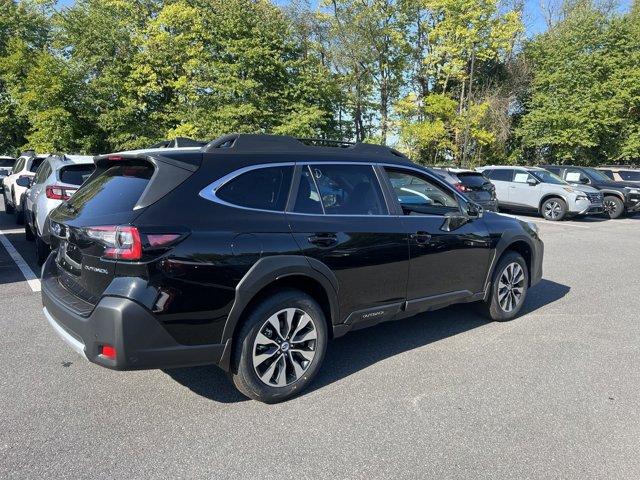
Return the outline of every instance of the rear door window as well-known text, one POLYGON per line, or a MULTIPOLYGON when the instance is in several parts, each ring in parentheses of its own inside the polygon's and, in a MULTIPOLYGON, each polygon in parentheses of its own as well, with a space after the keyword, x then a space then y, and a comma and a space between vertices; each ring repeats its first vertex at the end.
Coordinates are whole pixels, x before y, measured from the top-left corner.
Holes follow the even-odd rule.
POLYGON ((66 184, 76 185, 78 186, 83 184, 95 170, 95 164, 83 164, 81 165, 72 165, 61 168, 59 172, 59 181, 66 184))
POLYGON ((324 213, 328 215, 386 215, 388 212, 382 191, 372 165, 330 164, 315 164, 309 166, 310 173, 317 189, 324 213))
MULTIPOLYGON (((601 172, 603 173, 612 180, 616 180, 615 179, 613 171, 609 170, 600 169, 601 172)), ((620 175, 622 175, 622 172, 619 172, 620 175)))
POLYGON ((35 158, 31 161, 31 165, 29 167, 29 171, 31 172, 35 172, 37 171, 39 167, 45 159, 46 158, 35 158))
POLYGON ((511 182, 513 177, 513 169, 495 169, 490 171, 489 176, 490 180, 500 181, 511 182))
POLYGON ((481 188, 486 184, 490 182, 485 176, 480 173, 468 173, 458 173, 457 176, 461 183, 466 186, 474 188, 481 188))
POLYGON ((241 174, 223 185, 216 191, 216 195, 220 200, 236 206, 255 209, 273 211, 284 211, 288 197, 293 171, 293 166, 279 166, 275 167, 261 167, 241 174))

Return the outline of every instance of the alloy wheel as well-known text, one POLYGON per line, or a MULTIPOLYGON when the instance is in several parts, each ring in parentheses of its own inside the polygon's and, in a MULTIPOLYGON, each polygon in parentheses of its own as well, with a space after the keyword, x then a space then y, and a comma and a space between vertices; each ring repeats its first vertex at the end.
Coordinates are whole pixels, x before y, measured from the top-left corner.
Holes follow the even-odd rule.
POLYGON ((260 328, 253 345, 252 354, 253 367, 258 377, 266 385, 274 387, 284 387, 293 383, 305 374, 315 358, 317 342, 317 330, 313 318, 300 308, 287 308, 279 311, 269 317, 260 328))
POLYGON ((555 220, 555 219, 559 218, 562 212, 562 208, 558 201, 553 200, 548 202, 545 204, 544 213, 545 217, 555 220))
POLYGON ((604 204, 604 211, 608 214, 616 213, 615 212, 617 207, 615 202, 613 201, 605 201, 604 204))
POLYGON ((498 288, 498 302, 502 310, 507 313, 512 311, 519 306, 523 298, 525 277, 523 269, 520 264, 516 262, 512 262, 506 266, 499 277, 498 288))

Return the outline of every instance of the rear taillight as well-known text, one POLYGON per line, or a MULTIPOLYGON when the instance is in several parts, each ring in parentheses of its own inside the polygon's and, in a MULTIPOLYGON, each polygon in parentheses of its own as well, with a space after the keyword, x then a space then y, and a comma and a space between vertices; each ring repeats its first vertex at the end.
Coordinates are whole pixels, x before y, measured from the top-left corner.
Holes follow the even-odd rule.
POLYGON ((78 188, 73 188, 56 185, 51 185, 46 187, 46 197, 50 199, 59 200, 68 200, 78 188))
POLYGON ((142 244, 139 232, 136 227, 126 226, 99 226, 95 227, 89 227, 85 229, 86 235, 96 241, 102 244, 106 247, 103 255, 105 258, 127 260, 139 260, 142 256, 142 244))
POLYGON ((132 226, 96 226, 94 227, 87 227, 83 230, 88 237, 105 246, 103 258, 134 261, 142 258, 143 251, 155 251, 169 248, 187 235, 186 233, 153 233, 141 234, 137 228, 132 226))
POLYGON ((472 190, 468 187, 461 183, 456 183, 454 186, 456 189, 457 190, 464 193, 469 192, 472 190))

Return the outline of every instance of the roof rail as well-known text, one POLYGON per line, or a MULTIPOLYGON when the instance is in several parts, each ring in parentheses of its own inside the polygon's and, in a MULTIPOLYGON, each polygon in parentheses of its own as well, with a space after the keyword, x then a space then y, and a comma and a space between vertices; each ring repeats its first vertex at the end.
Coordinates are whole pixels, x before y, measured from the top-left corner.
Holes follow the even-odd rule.
POLYGON ((367 153, 392 155, 410 161, 407 157, 400 152, 390 147, 380 145, 364 143, 355 143, 337 140, 319 139, 301 139, 290 136, 284 136, 260 134, 244 134, 234 133, 219 137, 203 147, 203 151, 209 152, 216 149, 231 148, 237 151, 247 152, 282 151, 290 152, 294 151, 307 152, 319 151, 316 149, 332 149, 339 148, 346 151, 363 154, 367 153))

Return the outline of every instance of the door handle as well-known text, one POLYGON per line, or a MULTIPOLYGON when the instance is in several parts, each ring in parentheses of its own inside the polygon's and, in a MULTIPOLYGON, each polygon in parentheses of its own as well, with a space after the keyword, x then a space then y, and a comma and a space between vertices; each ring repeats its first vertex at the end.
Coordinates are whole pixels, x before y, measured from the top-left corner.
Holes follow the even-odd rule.
POLYGON ((338 242, 337 236, 335 234, 325 233, 320 233, 309 236, 308 239, 309 243, 323 247, 328 247, 337 244, 338 242))
POLYGON ((411 238, 415 240, 417 244, 426 244, 431 240, 431 236, 432 235, 427 232, 423 231, 419 231, 411 235, 411 238))

